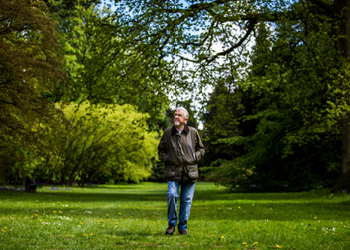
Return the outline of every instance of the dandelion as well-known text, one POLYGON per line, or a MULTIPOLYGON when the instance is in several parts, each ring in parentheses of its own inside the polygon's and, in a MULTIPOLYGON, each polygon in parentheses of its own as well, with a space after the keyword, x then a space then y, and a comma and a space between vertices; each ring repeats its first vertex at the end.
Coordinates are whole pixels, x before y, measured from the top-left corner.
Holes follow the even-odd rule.
POLYGON ((254 206, 254 204, 251 205, 254 206))
POLYGON ((92 233, 88 235, 92 236, 94 234, 92 233))
POLYGON ((109 214, 106 215, 109 216, 109 214))
POLYGON ((276 244, 276 248, 281 248, 281 246, 277 245, 276 244))
POLYGON ((99 223, 99 221, 96 222, 99 223))
POLYGON ((53 210, 54 213, 57 213, 57 211, 53 210))
POLYGON ((41 222, 42 222, 42 220, 38 220, 41 222))
POLYGON ((118 225, 116 225, 115 228, 118 228, 118 225))
POLYGON ((24 218, 27 219, 27 217, 24 218))
POLYGON ((4 227, 4 229, 7 229, 7 227, 4 227))
POLYGON ((317 217, 315 217, 313 218, 317 220, 317 217))
POLYGON ((241 244, 245 245, 248 243, 244 242, 241 244))
POLYGON ((222 239, 226 238, 225 237, 225 234, 221 236, 222 239))
POLYGON ((118 214, 121 215, 121 213, 118 214))
POLYGON ((238 209, 242 208, 240 207, 239 205, 238 209))
POLYGON ((155 222, 152 223, 155 224, 155 222))
POLYGON ((86 232, 85 234, 84 232, 83 236, 87 236, 86 232))
POLYGON ((1 231, 6 233, 6 231, 2 229, 1 231))
POLYGON ((253 246, 255 246, 259 243, 257 242, 255 242, 254 241, 253 246))
POLYGON ((268 236, 269 236, 269 234, 265 234, 268 236))
POLYGON ((36 214, 34 214, 34 216, 39 216, 36 214))
POLYGON ((131 219, 133 216, 130 216, 131 219))
POLYGON ((59 212, 60 214, 64 214, 60 211, 59 212))
POLYGON ((81 221, 80 224, 83 224, 81 221))

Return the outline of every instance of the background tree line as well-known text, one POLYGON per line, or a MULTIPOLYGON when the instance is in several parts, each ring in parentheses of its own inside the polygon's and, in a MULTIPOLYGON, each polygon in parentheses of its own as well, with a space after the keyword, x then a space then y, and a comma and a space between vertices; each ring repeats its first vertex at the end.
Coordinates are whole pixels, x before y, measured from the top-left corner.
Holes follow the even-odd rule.
POLYGON ((173 72, 177 85, 187 88, 196 88, 203 91, 211 85, 214 90, 208 101, 203 101, 204 134, 208 140, 206 165, 212 164, 212 178, 236 191, 267 190, 301 190, 322 187, 334 187, 334 190, 348 189, 350 163, 349 124, 349 37, 350 3, 346 1, 301 0, 292 2, 288 1, 240 1, 218 0, 164 1, 157 0, 141 1, 115 1, 117 7, 114 16, 119 15, 128 31, 118 33, 126 41, 134 41, 133 46, 135 50, 145 50, 144 46, 139 46, 140 40, 148 44, 147 50, 166 58, 175 69, 173 72))
MULTIPOLYGON (((100 1, 42 1, 10 0, 1 2, 0 56, 1 114, 0 170, 2 183, 22 184, 26 176, 34 177, 40 182, 71 185, 75 182, 82 186, 88 182, 129 181, 138 182, 150 176, 157 161, 157 137, 163 127, 168 125, 165 121, 165 111, 168 107, 169 101, 164 91, 167 87, 154 80, 142 56, 123 48, 109 26, 119 25, 112 20, 102 19, 110 10, 100 8, 100 1), (133 79, 129 75, 129 69, 123 65, 130 62, 134 68, 133 79)), ((162 72, 152 72, 161 77, 162 72)))
MULTIPOLYGON (((151 180, 161 181, 163 165, 156 160, 156 141, 163 129, 171 125, 172 112, 169 108, 171 97, 189 109, 192 115, 202 120, 207 152, 202 164, 209 178, 236 191, 302 190, 325 187, 341 190, 349 188, 350 151, 349 100, 349 38, 350 2, 337 0, 263 1, 196 0, 183 1, 153 0, 114 1, 13 0, 6 0, 1 3, 0 83, 3 90, 0 99, 1 142, 0 149, 3 181, 15 181, 31 173, 41 180, 67 183, 114 179, 140 181, 152 175, 151 180), (202 95, 210 86, 213 90, 207 98, 201 99, 203 95, 184 101, 177 97, 197 90, 202 95), (201 111, 193 105, 194 101, 201 102, 201 111)), ((190 122, 196 127, 198 123, 195 119, 190 122)))

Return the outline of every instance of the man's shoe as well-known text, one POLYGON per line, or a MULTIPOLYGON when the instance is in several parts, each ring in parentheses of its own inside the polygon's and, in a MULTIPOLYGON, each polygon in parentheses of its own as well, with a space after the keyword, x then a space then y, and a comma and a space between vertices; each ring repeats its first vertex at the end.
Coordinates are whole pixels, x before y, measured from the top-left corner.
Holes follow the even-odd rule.
POLYGON ((182 230, 178 232, 182 235, 188 235, 188 231, 186 230, 182 230))
POLYGON ((167 235, 173 235, 175 231, 175 227, 171 226, 169 226, 165 233, 167 235))

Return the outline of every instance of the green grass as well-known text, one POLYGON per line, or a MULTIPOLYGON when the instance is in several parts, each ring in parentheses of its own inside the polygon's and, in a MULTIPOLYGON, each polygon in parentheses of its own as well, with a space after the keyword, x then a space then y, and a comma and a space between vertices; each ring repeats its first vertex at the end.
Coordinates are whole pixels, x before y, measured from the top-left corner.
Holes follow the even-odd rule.
POLYGON ((350 249, 350 196, 342 194, 329 195, 325 191, 293 193, 231 194, 211 183, 197 183, 194 199, 188 225, 189 235, 180 236, 177 232, 172 236, 164 236, 167 225, 166 213, 167 209, 166 200, 167 184, 143 183, 135 185, 104 185, 93 188, 76 188, 69 190, 44 188, 39 188, 37 194, 11 191, 0 191, 0 249, 156 249, 172 249, 181 248, 188 249, 278 249, 345 249, 350 249))

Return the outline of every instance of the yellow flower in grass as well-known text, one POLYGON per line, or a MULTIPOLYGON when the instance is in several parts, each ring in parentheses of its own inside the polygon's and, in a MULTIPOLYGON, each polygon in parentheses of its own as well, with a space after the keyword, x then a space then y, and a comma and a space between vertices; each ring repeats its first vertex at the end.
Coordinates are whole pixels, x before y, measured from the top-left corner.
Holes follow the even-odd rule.
POLYGON ((92 233, 88 235, 92 236, 94 234, 92 233))
POLYGON ((117 213, 120 215, 121 215, 121 213, 117 213))
POLYGON ((34 214, 34 216, 39 216, 36 214, 34 214))
POLYGON ((245 245, 248 243, 244 242, 241 244, 245 245))
POLYGON ((1 230, 1 231, 6 233, 6 231, 5 230, 1 230))
POLYGON ((38 220, 41 222, 42 222, 42 220, 38 220))
POLYGON ((81 221, 80 224, 83 224, 81 221))
POLYGON ((225 234, 221 236, 222 239, 226 238, 225 237, 225 234))
POLYGON ((84 232, 83 236, 87 236, 86 232, 85 234, 84 232))
POLYGON ((7 227, 4 227, 4 229, 7 229, 7 227))
POLYGON ((27 217, 24 218, 27 219, 27 217))
POLYGON ((317 217, 314 217, 314 219, 317 219, 317 217))
POLYGON ((57 213, 57 211, 53 210, 54 213, 57 213))
POLYGON ((258 242, 254 242, 253 244, 254 246, 258 244, 258 242))
POLYGON ((115 227, 116 228, 118 228, 117 224, 115 227))
POLYGON ((276 248, 281 248, 281 246, 277 245, 276 244, 276 248))

